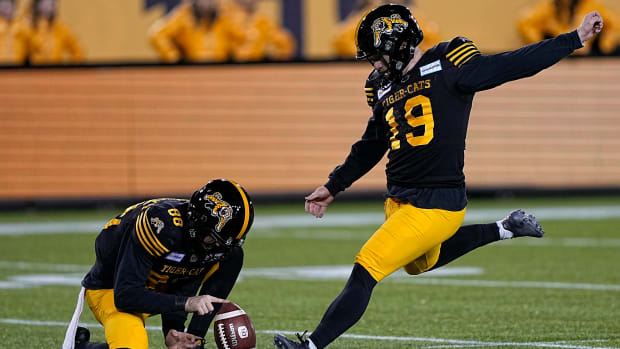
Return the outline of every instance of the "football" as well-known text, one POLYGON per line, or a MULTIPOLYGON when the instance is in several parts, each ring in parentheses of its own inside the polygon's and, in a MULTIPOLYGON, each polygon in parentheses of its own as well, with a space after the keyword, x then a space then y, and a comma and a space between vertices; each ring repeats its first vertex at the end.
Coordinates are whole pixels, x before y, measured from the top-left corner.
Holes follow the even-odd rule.
POLYGON ((214 338, 218 349, 254 349, 256 346, 256 336, 254 327, 249 317, 244 310, 234 303, 224 303, 220 310, 216 315, 214 320, 214 338))

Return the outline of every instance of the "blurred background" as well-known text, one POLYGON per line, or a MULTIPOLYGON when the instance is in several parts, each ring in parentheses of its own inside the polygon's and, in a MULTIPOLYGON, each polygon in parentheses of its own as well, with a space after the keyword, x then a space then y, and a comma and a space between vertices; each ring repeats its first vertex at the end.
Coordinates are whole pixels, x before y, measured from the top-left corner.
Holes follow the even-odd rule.
MULTIPOLYGON (((328 173, 345 159, 351 144, 361 135, 371 111, 365 102, 363 86, 371 67, 366 62, 354 62, 354 30, 363 12, 383 1, 319 0, 0 0, 0 208, 16 208, 122 202, 157 196, 186 196, 210 179, 223 177, 240 181, 253 196, 262 199, 296 199, 326 181, 328 173)), ((584 0, 441 1, 402 1, 413 10, 425 33, 425 48, 457 36, 467 36, 486 54, 506 51, 577 28, 584 14, 596 8, 605 18, 605 29, 592 44, 540 75, 478 94, 471 115, 465 169, 471 195, 513 195, 521 193, 620 193, 620 60, 618 56, 620 1, 584 0)), ((379 197, 385 186, 382 163, 348 191, 349 197, 379 197)))

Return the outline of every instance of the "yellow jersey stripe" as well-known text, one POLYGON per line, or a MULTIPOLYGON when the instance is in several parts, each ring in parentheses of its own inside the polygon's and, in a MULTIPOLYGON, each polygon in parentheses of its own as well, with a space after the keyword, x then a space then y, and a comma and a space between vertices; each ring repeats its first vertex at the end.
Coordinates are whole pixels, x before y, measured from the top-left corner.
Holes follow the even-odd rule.
POLYGON ((370 87, 372 88, 365 88, 365 91, 373 91, 374 88, 370 87))
POLYGON ((467 62, 472 58, 478 55, 480 55, 480 52, 476 50, 469 53, 460 58, 457 62, 453 63, 458 67, 460 67, 467 62))
POLYGON ((469 42, 467 42, 459 46, 446 55, 447 58, 449 59, 456 53, 461 49, 466 46, 471 45, 473 45, 473 43, 469 42))
POLYGON ((474 47, 469 47, 465 49, 464 49, 456 55, 451 58, 450 60, 453 64, 457 65, 458 63, 456 62, 460 62, 461 58, 472 52, 477 52, 477 49, 474 47))
POLYGON ((120 219, 115 219, 117 218, 110 220, 103 228, 104 230, 110 227, 110 226, 119 225, 121 221, 120 219))
POLYGON ((143 225, 147 227, 146 231, 145 232, 147 237, 151 243, 156 249, 162 253, 166 253, 170 251, 164 246, 163 246, 154 234, 147 215, 145 214, 144 218, 144 222, 143 225))
POLYGON ((219 264, 220 264, 219 262, 217 263, 211 267, 211 268, 207 273, 203 279, 201 283, 201 285, 205 283, 207 279, 211 277, 219 268, 219 264))
POLYGON ((367 96, 372 96, 370 97, 374 96, 374 93, 366 93, 367 96))
POLYGON ((141 218, 144 213, 140 215, 136 221, 136 226, 135 230, 139 240, 142 245, 149 254, 153 256, 159 256, 158 254, 152 251, 150 246, 146 241, 146 237, 143 237, 143 234, 141 226, 141 218))
POLYGON ((149 238, 148 233, 148 220, 147 211, 146 211, 141 215, 140 222, 140 231, 144 239, 149 246, 155 253, 158 257, 159 256, 163 253, 158 249, 156 248, 152 240, 152 239, 149 238), (147 227, 144 226, 146 225, 147 227))
POLYGON ((144 226, 146 221, 145 218, 147 217, 145 211, 141 217, 139 225, 140 233, 145 242, 149 247, 151 251, 153 251, 155 256, 161 256, 161 251, 156 248, 150 240, 147 235, 147 232, 145 227, 144 226))
POLYGON ((249 202, 247 197, 242 188, 238 184, 233 181, 228 181, 235 185, 241 196, 243 201, 245 210, 244 215, 244 222, 240 231, 236 238, 236 239, 240 239, 244 234, 248 226, 250 217, 249 206, 249 202))
POLYGON ((459 57, 466 52, 473 49, 474 50, 476 50, 476 47, 472 44, 470 44, 468 45, 457 52, 449 58, 448 59, 452 62, 454 62, 459 57))

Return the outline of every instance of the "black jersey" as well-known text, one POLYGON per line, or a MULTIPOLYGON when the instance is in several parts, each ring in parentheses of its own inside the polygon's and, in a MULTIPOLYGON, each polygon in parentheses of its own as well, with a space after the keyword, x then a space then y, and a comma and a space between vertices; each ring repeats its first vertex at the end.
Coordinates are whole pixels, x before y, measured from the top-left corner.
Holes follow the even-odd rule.
POLYGON ((204 279, 217 269, 217 264, 211 256, 200 254, 185 243, 182 217, 186 217, 188 200, 174 199, 155 199, 140 203, 126 209, 124 213, 111 220, 98 235, 95 242, 96 260, 94 265, 81 283, 86 289, 114 289, 115 305, 123 311, 156 314, 183 310, 187 297, 195 295, 204 279))
MULTIPOLYGON (((389 196, 399 197, 404 192, 421 189, 427 193, 420 203, 424 208, 459 209, 432 194, 434 188, 442 190, 453 188, 464 198, 465 178, 463 171, 465 142, 469 117, 475 92, 492 88, 506 82, 533 75, 552 65, 582 46, 576 31, 512 51, 494 55, 482 55, 470 40, 460 37, 448 42, 443 42, 424 53, 415 66, 400 79, 388 85, 378 83, 379 79, 371 74, 366 85, 369 105, 373 104, 373 114, 360 141, 354 144, 346 161, 332 172, 326 187, 334 195, 343 190, 370 170, 389 150, 386 171, 389 196), (370 92, 372 87, 378 87, 376 91, 370 92)), ((442 197, 455 198, 451 193, 442 197)))

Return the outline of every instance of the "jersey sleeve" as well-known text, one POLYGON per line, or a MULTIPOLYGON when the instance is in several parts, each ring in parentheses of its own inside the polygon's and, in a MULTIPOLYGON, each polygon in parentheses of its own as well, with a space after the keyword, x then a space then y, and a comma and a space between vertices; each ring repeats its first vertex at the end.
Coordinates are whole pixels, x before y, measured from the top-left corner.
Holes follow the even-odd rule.
POLYGON ((165 255, 170 252, 169 248, 165 246, 162 242, 168 240, 161 237, 165 237, 170 229, 166 225, 164 221, 165 215, 160 212, 162 210, 155 207, 149 207, 141 212, 138 216, 136 220, 133 239, 144 249, 144 251, 152 257, 160 257, 165 255))
POLYGON ((368 77, 365 84, 364 90, 368 106, 373 108, 375 104, 378 99, 377 93, 379 89, 381 81, 381 76, 377 71, 373 70, 368 77))
POLYGON ((388 149, 389 142, 382 120, 377 117, 380 113, 375 112, 369 120, 367 127, 361 139, 353 145, 349 154, 344 163, 336 167, 329 176, 329 181, 324 185, 334 197, 339 192, 343 191, 368 172, 382 159, 388 149))
POLYGON ((466 38, 462 37, 457 37, 451 41, 447 47, 447 52, 445 58, 453 65, 457 68, 461 68, 463 66, 475 57, 480 56, 481 54, 476 45, 470 40, 466 38))
POLYGON ((161 209, 151 206, 142 210, 136 219, 135 225, 130 232, 131 236, 124 245, 122 245, 116 270, 114 284, 114 297, 115 305, 122 311, 154 314, 175 312, 183 310, 187 296, 160 293, 150 290, 145 287, 150 272, 156 260, 165 257, 172 248, 169 244, 169 239, 161 238, 175 232, 172 230, 164 231, 165 222, 163 228, 159 222, 161 209), (160 226, 162 230, 157 233, 160 226))
POLYGON ((551 66, 583 46, 576 31, 565 34, 511 51, 492 55, 482 55, 471 41, 463 38, 454 39, 449 46, 446 57, 458 70, 456 74, 456 86, 461 92, 472 93, 492 88, 507 82, 535 75, 542 70, 551 66))

